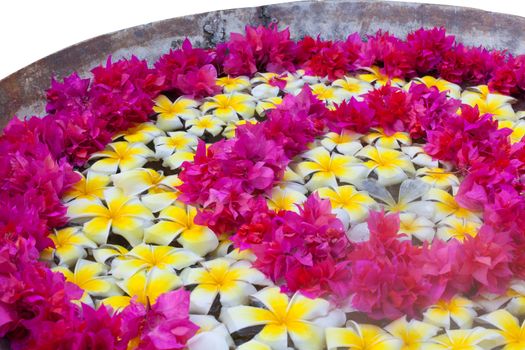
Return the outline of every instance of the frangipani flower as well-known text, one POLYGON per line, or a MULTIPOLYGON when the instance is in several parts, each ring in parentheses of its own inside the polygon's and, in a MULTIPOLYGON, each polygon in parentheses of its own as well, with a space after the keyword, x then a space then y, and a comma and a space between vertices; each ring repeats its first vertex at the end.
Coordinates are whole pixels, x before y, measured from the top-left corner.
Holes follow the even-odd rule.
POLYGON ((498 328, 497 333, 503 338, 497 345, 503 345, 503 350, 518 350, 525 349, 525 321, 520 324, 518 319, 505 310, 498 310, 480 317, 480 319, 498 328))
POLYGON ((154 154, 148 147, 141 143, 130 143, 123 141, 118 142, 110 143, 104 151, 94 153, 90 159, 100 159, 94 162, 90 169, 94 171, 106 174, 115 174, 120 168, 120 172, 142 167, 148 160, 148 158, 153 158, 154 154))
POLYGON ((480 222, 479 214, 462 207, 458 204, 453 196, 449 193, 443 190, 436 188, 431 188, 423 197, 424 200, 434 201, 435 213, 434 219, 437 221, 440 221, 449 216, 454 216, 461 219, 465 219, 471 221, 480 222))
POLYGON ((240 250, 239 248, 235 248, 232 241, 228 239, 227 235, 219 236, 219 244, 217 248, 211 253, 210 252, 210 257, 215 258, 220 258, 224 257, 229 258, 236 260, 244 260, 249 261, 253 263, 256 259, 256 257, 250 249, 246 249, 240 250))
POLYGON ((292 188, 282 187, 274 187, 271 192, 268 199, 267 203, 269 208, 275 211, 285 210, 298 212, 298 206, 306 201, 306 197, 303 193, 299 192, 292 188))
POLYGON ((207 314, 218 294, 220 297, 220 302, 223 307, 230 307, 240 305, 247 302, 249 296, 257 292, 256 288, 252 285, 267 285, 271 282, 265 278, 264 274, 256 269, 251 267, 251 263, 247 261, 238 261, 226 258, 218 258, 218 259, 201 262, 202 268, 190 268, 186 269, 182 272, 181 277, 185 286, 195 286, 191 293, 190 302, 190 311, 197 313, 207 314))
POLYGON ((451 325, 450 321, 453 320, 458 327, 463 328, 469 328, 472 326, 473 320, 476 315, 476 311, 474 309, 474 303, 470 300, 460 296, 456 296, 449 300, 442 300, 429 308, 424 313, 424 322, 430 323, 440 327, 444 327, 446 329, 450 329, 451 325))
POLYGON ((314 190, 320 187, 338 187, 337 179, 343 182, 354 184, 366 176, 366 168, 354 157, 335 154, 330 155, 328 151, 322 147, 318 147, 303 154, 304 158, 309 159, 309 161, 303 161, 297 165, 298 172, 304 177, 312 175, 306 186, 309 190, 314 190))
POLYGON ((399 232, 415 237, 422 242, 425 241, 431 242, 435 235, 434 223, 426 217, 420 216, 414 213, 406 212, 400 214, 400 227, 399 232))
POLYGON ((380 128, 376 128, 375 131, 371 131, 363 137, 363 140, 368 143, 377 147, 392 149, 400 149, 402 145, 411 145, 412 141, 408 133, 402 132, 396 132, 392 135, 388 135, 380 128))
POLYGON ((92 250, 92 254, 95 260, 96 261, 103 264, 109 264, 111 259, 128 253, 128 251, 125 247, 118 245, 108 244, 104 244, 97 248, 92 250))
POLYGON ((200 256, 188 250, 169 246, 155 246, 142 243, 135 247, 127 253, 123 255, 115 257, 112 263, 111 274, 119 279, 127 279, 140 271, 145 271, 148 273, 153 270, 159 270, 172 274, 174 279, 178 279, 176 270, 181 270, 203 259, 200 256))
POLYGON ((353 321, 349 321, 347 324, 347 328, 326 328, 326 334, 327 350, 336 350, 340 348, 346 348, 350 350, 402 350, 402 341, 393 337, 377 326, 366 324, 359 324, 353 321))
POLYGON ((394 321, 385 327, 385 330, 389 332, 393 336, 402 342, 401 350, 425 350, 430 343, 428 342, 430 338, 434 337, 440 330, 440 328, 430 324, 413 319, 411 321, 407 321, 405 315, 403 317, 394 321))
POLYGON ((512 130, 510 137, 511 144, 516 144, 514 143, 520 142, 525 135, 525 121, 521 120, 515 122, 507 120, 501 120, 499 121, 498 122, 498 128, 507 128, 512 130))
POLYGON ((119 294, 119 290, 116 286, 112 277, 106 276, 107 270, 106 266, 97 262, 93 262, 82 259, 79 259, 76 264, 73 272, 67 268, 62 266, 55 267, 53 270, 62 273, 65 277, 67 281, 76 285, 85 292, 84 293, 80 301, 90 302, 88 295, 99 297, 106 297, 119 294))
POLYGON ((350 219, 350 222, 358 222, 364 220, 368 215, 369 210, 377 203, 365 192, 357 191, 355 187, 350 185, 345 185, 341 186, 338 186, 334 188, 324 187, 318 189, 317 192, 321 198, 329 199, 333 209, 342 209, 347 213, 350 219))
POLYGON ((68 207, 68 217, 72 220, 88 221, 84 223, 83 230, 87 237, 98 244, 106 244, 110 229, 116 234, 123 236, 132 246, 136 245, 142 241, 144 227, 149 226, 153 217, 152 213, 135 197, 128 196, 124 195, 122 191, 117 188, 109 188, 104 191, 104 195, 105 205, 98 199, 92 200, 82 199, 71 202, 68 207))
POLYGON ((182 164, 187 161, 188 162, 192 162, 194 159, 195 155, 195 151, 191 150, 187 151, 178 151, 164 159, 163 163, 162 165, 171 169, 171 170, 175 170, 181 167, 182 164))
POLYGON ((413 164, 423 167, 434 168, 439 167, 440 162, 434 159, 428 154, 424 151, 423 147, 415 145, 408 146, 401 146, 401 151, 409 157, 413 164))
POLYGON ((362 144, 359 140, 362 135, 360 134, 344 130, 340 133, 330 132, 324 135, 323 139, 321 141, 321 145, 329 151, 337 150, 340 154, 354 156, 359 150, 363 148, 362 144))
POLYGON ((403 181, 399 187, 398 197, 397 201, 393 198, 391 193, 377 181, 372 179, 367 179, 361 183, 361 189, 367 191, 370 196, 381 201, 382 206, 389 212, 398 212, 402 213, 407 212, 414 213, 420 216, 431 218, 434 213, 434 207, 433 203, 429 201, 421 200, 427 194, 430 189, 428 185, 417 179, 407 179, 403 181))
POLYGON ((161 129, 167 131, 181 129, 183 125, 182 124, 181 119, 186 120, 191 120, 200 116, 200 111, 196 108, 199 104, 197 101, 183 97, 180 97, 173 102, 164 95, 161 95, 156 98, 153 109, 158 115, 156 124, 161 129))
POLYGON ((462 102, 471 106, 477 106, 479 110, 480 114, 491 114, 496 120, 516 120, 517 117, 511 105, 516 101, 513 97, 488 92, 482 87, 476 87, 464 91, 461 96, 462 102))
POLYGON ((506 308, 514 315, 521 316, 525 314, 525 281, 520 280, 516 280, 511 283, 509 290, 507 294, 511 299, 506 308))
POLYGON ((225 122, 211 115, 206 115, 189 121, 185 124, 188 128, 187 132, 194 135, 201 137, 203 136, 204 132, 207 132, 213 136, 217 136, 223 129, 225 122))
POLYGON ((150 142, 155 138, 159 136, 164 135, 164 132, 152 123, 141 123, 123 132, 117 134, 112 138, 115 139, 122 137, 124 138, 124 140, 130 143, 142 143, 146 144, 150 142))
POLYGON ((381 72, 379 67, 375 66, 369 67, 361 68, 368 73, 359 74, 358 77, 361 80, 375 85, 376 86, 384 86, 390 83, 393 86, 403 86, 405 83, 405 81, 399 78, 389 77, 381 72))
POLYGON ((164 136, 155 138, 154 142, 156 155, 159 159, 164 159, 175 153, 179 151, 192 151, 196 147, 198 142, 198 138, 193 134, 182 131, 178 131, 176 132, 168 132, 168 136, 164 136))
POLYGON ((411 175, 416 171, 412 163, 404 153, 392 149, 388 149, 380 147, 376 147, 368 145, 358 152, 356 156, 370 159, 362 163, 368 168, 370 172, 375 172, 378 178, 380 184, 385 186, 397 184, 408 178, 407 173, 411 175))
POLYGON ((441 221, 437 231, 437 237, 443 240, 447 241, 453 238, 462 241, 468 236, 474 237, 476 236, 481 225, 479 222, 473 221, 469 221, 465 219, 453 216, 449 216, 441 221))
POLYGON ((215 249, 218 245, 218 240, 214 232, 206 226, 201 226, 194 223, 194 219, 197 213, 196 208, 190 206, 180 205, 173 205, 167 207, 160 212, 159 217, 159 222, 145 229, 144 238, 144 242, 165 245, 170 244, 175 238, 184 248, 203 256, 215 249))
POLYGON ((223 136, 229 139, 234 137, 235 136, 235 132, 238 126, 244 125, 248 123, 252 124, 256 124, 258 120, 254 119, 250 119, 248 120, 237 120, 228 122, 228 123, 222 134, 223 136))
POLYGON ((414 78, 413 82, 421 83, 428 87, 428 88, 435 87, 441 92, 445 92, 446 90, 448 96, 452 98, 458 99, 460 98, 461 88, 459 85, 450 82, 446 80, 441 78, 437 78, 430 76, 425 76, 420 78, 414 78))
POLYGON ((252 89, 251 93, 256 99, 260 100, 275 97, 279 94, 280 89, 279 86, 273 85, 270 83, 275 79, 279 79, 279 75, 275 73, 268 72, 266 73, 258 73, 255 77, 251 79, 252 89))
POLYGON ((216 83, 219 86, 223 88, 224 93, 228 94, 229 93, 236 92, 249 89, 250 87, 250 82, 247 76, 242 76, 232 77, 228 75, 228 76, 217 78, 216 83))
POLYGON ((428 168, 425 167, 417 169, 416 173, 416 177, 420 179, 431 186, 444 190, 446 190, 450 188, 459 186, 460 182, 456 175, 453 173, 441 168, 428 168))
POLYGON ((93 199, 98 198, 102 199, 104 191, 107 187, 110 182, 110 177, 104 174, 100 174, 92 171, 88 171, 86 176, 80 173, 78 173, 81 177, 79 181, 72 186, 68 191, 66 191, 62 198, 63 201, 68 202, 74 199, 93 199))
POLYGON ((425 350, 464 350, 476 350, 493 349, 492 345, 487 346, 483 344, 493 344, 498 338, 498 334, 492 331, 479 327, 472 329, 468 329, 446 330, 446 333, 438 336, 431 339, 432 344, 426 345, 425 350))
POLYGON ((328 104, 332 104, 334 103, 338 104, 342 102, 346 98, 350 98, 351 96, 345 90, 336 88, 331 86, 328 86, 322 83, 310 85, 312 93, 316 96, 316 98, 328 104))
POLYGON ((275 109, 278 105, 282 103, 282 98, 277 96, 275 97, 271 97, 263 99, 258 101, 255 109, 256 113, 261 116, 265 115, 266 111, 273 109, 275 109))
POLYGON ((250 95, 235 92, 230 94, 221 94, 210 97, 208 101, 204 102, 201 107, 201 110, 206 114, 210 112, 216 117, 225 122, 237 120, 239 114, 244 120, 253 117, 255 110, 255 105, 254 98, 250 95))
POLYGON ((198 332, 188 341, 187 346, 189 350, 207 350, 211 349, 220 350, 227 350, 234 347, 234 343, 225 325, 217 321, 214 316, 206 315, 189 315, 190 321, 197 325, 199 328, 198 332))
POLYGON ((114 311, 119 311, 128 306, 134 297, 136 301, 145 305, 154 304, 159 296, 165 293, 175 289, 182 285, 181 280, 175 275, 169 271, 158 269, 153 269, 147 273, 145 270, 140 271, 129 278, 122 281, 117 281, 118 286, 128 295, 115 295, 102 300, 101 303, 112 307, 114 311))
POLYGON ((359 99, 359 96, 373 89, 372 85, 370 83, 351 77, 345 76, 344 78, 335 80, 332 84, 332 86, 341 88, 347 95, 344 99, 348 99, 354 97, 359 99))
POLYGON ((280 292, 278 287, 268 287, 256 293, 252 297, 264 306, 260 307, 246 306, 242 305, 229 308, 223 308, 220 318, 232 333, 253 326, 265 326, 253 339, 269 345, 273 350, 284 350, 288 348, 288 336, 296 349, 303 350, 311 350, 322 349, 324 345, 324 326, 338 326, 341 320, 335 319, 338 317, 330 317, 329 304, 325 299, 310 299, 296 292, 290 300, 287 295, 280 292), (317 322, 322 322, 323 326, 318 326, 317 322))
POLYGON ((92 241, 86 237, 79 227, 74 226, 72 227, 67 227, 53 232, 49 236, 54 243, 55 247, 53 250, 53 254, 59 259, 59 265, 73 265, 78 259, 85 258, 87 254, 85 250, 87 248, 97 248, 97 245, 92 241))
POLYGON ((266 344, 256 340, 251 340, 247 342, 242 344, 235 349, 239 350, 273 350, 271 349, 273 348, 266 344))

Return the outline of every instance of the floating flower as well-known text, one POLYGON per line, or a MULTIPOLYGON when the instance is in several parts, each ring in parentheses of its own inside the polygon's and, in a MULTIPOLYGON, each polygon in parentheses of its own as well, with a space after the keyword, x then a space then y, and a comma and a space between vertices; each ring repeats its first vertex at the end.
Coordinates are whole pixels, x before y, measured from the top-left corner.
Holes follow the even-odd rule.
POLYGON ((116 234, 123 236, 132 246, 136 245, 142 241, 144 227, 148 226, 153 218, 152 213, 135 197, 128 196, 124 195, 122 191, 116 188, 109 188, 104 191, 104 195, 105 205, 98 199, 93 200, 81 199, 70 203, 68 207, 68 217, 72 220, 88 221, 84 223, 83 230, 87 237, 98 244, 106 244, 110 229, 116 234))
POLYGON ((234 347, 234 342, 224 324, 218 322, 214 316, 206 315, 189 315, 190 321, 197 325, 199 329, 195 335, 190 339, 189 339, 187 344, 188 350, 207 350, 212 348, 219 350, 227 350, 234 347))
POLYGON ((73 265, 78 260, 87 257, 86 248, 96 248, 97 246, 95 243, 86 237, 79 227, 67 227, 56 231, 49 235, 54 244, 53 255, 59 258, 59 265, 73 265))
POLYGON ((304 158, 309 159, 309 161, 304 161, 298 164, 297 168, 299 173, 304 177, 312 174, 311 178, 306 185, 309 189, 314 190, 320 187, 330 186, 337 187, 337 179, 343 182, 353 184, 365 176, 366 170, 357 158, 349 156, 345 156, 337 154, 331 154, 325 149, 320 147, 311 150, 303 154, 304 158))
POLYGON ((222 307, 230 307, 245 304, 249 296, 255 294, 257 291, 253 285, 257 285, 261 286, 270 284, 270 281, 266 279, 263 273, 251 267, 251 263, 247 261, 238 261, 226 258, 220 258, 207 261, 201 263, 202 268, 190 268, 183 271, 181 277, 185 286, 195 286, 191 293, 190 312, 206 314, 208 313, 217 295, 219 295, 222 307))
POLYGON ((330 132, 325 135, 321 141, 321 145, 330 151, 336 150, 340 153, 344 155, 349 155, 354 156, 363 146, 359 140, 362 135, 344 130, 339 133, 330 132))
POLYGON ((144 238, 144 242, 165 245, 170 244, 175 238, 184 248, 203 256, 215 249, 218 245, 218 241, 214 232, 207 227, 195 224, 194 219, 197 213, 196 208, 189 206, 179 205, 173 205, 165 208, 159 214, 159 222, 145 229, 144 238))
POLYGON ((224 77, 218 78, 217 77, 216 84, 223 88, 224 93, 228 94, 229 93, 236 92, 249 89, 250 87, 250 82, 247 76, 241 76, 233 77, 228 75, 224 77))
POLYGON ((188 128, 187 132, 196 136, 202 137, 205 132, 207 132, 213 136, 216 136, 222 131, 225 124, 223 121, 211 115, 206 115, 189 121, 185 124, 188 128))
POLYGON ((162 186, 171 187, 174 182, 176 182, 177 177, 175 175, 165 176, 161 173, 149 168, 139 168, 117 174, 111 176, 114 186, 122 190, 124 195, 131 196, 137 195, 155 187, 162 186))
POLYGON ((90 159, 98 159, 92 165, 90 169, 94 171, 106 174, 115 174, 118 170, 125 171, 141 167, 147 162, 149 158, 153 158, 154 154, 148 147, 141 143, 130 143, 121 141, 119 142, 110 143, 104 151, 94 153, 90 159))
POLYGON ((462 242, 467 236, 475 237, 481 225, 479 222, 473 221, 469 221, 465 219, 453 216, 449 216, 441 221, 437 231, 437 237, 446 241, 454 238, 462 242))
POLYGON ((256 340, 251 340, 245 343, 244 343, 237 347, 237 350, 273 350, 271 349, 273 348, 266 344, 256 340))
POLYGON ((112 275, 119 279, 127 279, 141 271, 145 271, 148 273, 153 270, 160 270, 167 273, 171 273, 174 279, 178 279, 176 271, 194 264, 202 259, 199 255, 184 249, 167 246, 155 246, 142 243, 136 246, 131 250, 125 254, 116 257, 112 262, 112 266, 111 271, 112 275))
POLYGON ((498 310, 489 314, 481 316, 480 319, 498 328, 497 333, 504 339, 497 345, 503 345, 502 350, 516 350, 525 348, 525 321, 520 325, 518 319, 505 310, 498 310))
POLYGON ((229 122, 223 132, 222 135, 229 139, 234 137, 236 133, 237 128, 242 125, 244 125, 248 123, 252 124, 252 125, 257 123, 257 119, 251 119, 247 120, 238 120, 229 122))
POLYGON ((274 187, 271 192, 268 199, 268 208, 277 211, 281 210, 298 211, 298 206, 306 200, 306 196, 302 193, 297 191, 292 188, 282 187, 274 187))
POLYGON ((432 306, 426 311, 424 313, 424 321, 449 330, 451 327, 451 320, 453 320, 455 324, 461 328, 469 328, 472 326, 473 320, 476 315, 473 302, 463 297, 456 296, 449 300, 441 300, 436 305, 432 306))
POLYGON ((491 344, 498 339, 498 334, 480 327, 477 327, 473 329, 468 329, 446 330, 446 333, 438 336, 431 339, 432 344, 426 348, 430 350, 445 350, 468 349, 482 349, 487 348, 481 344, 491 344))
MULTIPOLYGON (((267 72, 269 73, 257 73, 255 77, 251 79, 252 89, 251 93, 256 99, 260 100, 275 97, 279 94, 280 88, 276 83, 280 81, 279 75, 275 73, 267 72)), ((286 85, 286 82, 283 80, 281 85, 286 85)))
POLYGON ((338 186, 334 188, 324 187, 317 189, 317 192, 321 198, 329 199, 333 209, 343 209, 349 216, 351 222, 358 222, 364 220, 368 215, 369 209, 377 203, 365 192, 357 191, 355 187, 351 185, 344 185, 342 186, 338 186))
POLYGON ((525 121, 521 120, 514 122, 515 121, 505 120, 502 120, 498 121, 498 128, 507 128, 512 130, 512 132, 509 137, 512 145, 521 141, 525 135, 525 121))
POLYGON ((441 168, 428 168, 425 167, 417 169, 416 173, 416 177, 420 178, 424 182, 428 184, 433 187, 440 188, 438 189, 446 190, 450 188, 459 186, 459 180, 455 174, 451 172, 441 168))
POLYGON ((517 280, 512 282, 508 291, 507 296, 511 298, 510 302, 508 303, 507 308, 512 314, 517 316, 521 316, 525 314, 525 281, 517 280))
POLYGON ((208 101, 204 102, 201 107, 201 110, 206 114, 210 112, 216 117, 225 122, 237 120, 239 114, 244 120, 253 117, 255 110, 254 98, 250 95, 239 93, 232 93, 230 94, 221 94, 210 97, 208 101))
POLYGON ((407 212, 403 213, 400 213, 400 227, 399 232, 411 236, 415 237, 422 242, 426 241, 431 242, 435 235, 434 223, 426 217, 420 216, 414 213, 407 212))
POLYGON ((164 135, 164 132, 152 123, 141 123, 123 132, 116 134, 112 139, 117 139, 121 137, 126 141, 130 143, 142 143, 146 144, 150 142, 155 138, 159 136, 164 135))
POLYGON ((372 131, 365 135, 363 139, 366 142, 377 147, 385 148, 390 149, 400 149, 402 145, 411 145, 412 141, 408 133, 402 132, 396 132, 392 134, 387 135, 381 128, 376 128, 375 131, 372 131))
POLYGON ((437 88, 441 92, 447 92, 447 96, 457 99, 460 99, 461 87, 458 85, 441 78, 437 78, 430 76, 425 76, 420 78, 414 78, 414 82, 423 84, 429 88, 433 87, 437 88))
POLYGON ((311 90, 314 96, 318 99, 328 104, 341 103, 345 98, 349 98, 351 96, 345 93, 345 90, 341 89, 337 89, 331 86, 326 85, 321 83, 310 85, 311 90))
POLYGON ((346 328, 326 328, 326 334, 327 346, 328 350, 335 350, 341 348, 347 348, 351 350, 359 350, 363 349, 370 350, 402 350, 402 341, 390 335, 377 326, 365 324, 359 324, 353 321, 349 321, 346 328))
POLYGON ((271 97, 264 99, 258 101, 255 110, 258 115, 262 116, 266 114, 266 111, 277 108, 278 105, 282 103, 282 98, 277 96, 275 97, 271 97))
POLYGON ((92 171, 88 171, 86 176, 80 173, 78 173, 81 177, 79 181, 74 184, 69 190, 65 192, 64 196, 61 199, 68 202, 74 199, 93 199, 97 198, 102 199, 104 191, 110 183, 110 177, 104 174, 100 174, 92 171))
POLYGON ((440 221, 450 216, 454 216, 458 218, 476 222, 480 222, 478 214, 460 206, 455 199, 451 194, 443 190, 436 188, 432 188, 423 196, 424 200, 434 201, 435 211, 435 215, 434 217, 436 221, 440 221))
POLYGON ((153 109, 158 115, 156 125, 163 130, 175 130, 180 129, 183 127, 181 120, 192 120, 200 116, 200 112, 196 107, 199 105, 197 101, 183 97, 179 97, 173 103, 167 96, 161 95, 155 99, 155 105, 153 109))
POLYGON ((80 301, 89 302, 90 300, 88 295, 100 297, 107 297, 113 295, 118 295, 119 291, 111 277, 106 276, 107 269, 106 266, 97 262, 93 262, 82 259, 79 259, 76 264, 73 272, 65 267, 59 266, 54 268, 54 271, 58 271, 64 275, 67 281, 77 285, 84 293, 80 301))
POLYGON ((392 78, 386 75, 381 72, 379 67, 374 66, 367 68, 363 68, 363 71, 366 71, 367 73, 358 74, 358 78, 363 81, 373 84, 377 86, 384 86, 388 84, 399 86, 403 86, 406 82, 399 78, 392 78))
POLYGON ((410 146, 402 146, 401 151, 407 155, 415 165, 423 167, 435 168, 439 167, 440 161, 433 159, 433 157, 426 153, 423 147, 412 145, 410 146))
POLYGON ((368 168, 370 172, 374 172, 378 177, 378 182, 382 185, 390 185, 397 184, 408 178, 407 173, 411 175, 416 171, 411 161, 401 152, 391 149, 381 148, 383 147, 366 146, 355 155, 358 157, 363 157, 369 159, 369 160, 362 163, 368 168))
POLYGON ((124 247, 119 245, 109 244, 103 244, 97 248, 92 250, 92 254, 96 261, 103 264, 109 264, 110 260, 118 256, 121 256, 128 253, 128 250, 124 247))
POLYGON ((440 330, 440 328, 430 324, 413 319, 409 321, 406 320, 406 316, 394 321, 385 327, 385 330, 389 332, 393 336, 402 341, 401 350, 425 350, 430 345, 429 340, 437 334, 440 330))
POLYGON ((491 114, 496 120, 516 120, 516 115, 511 105, 516 100, 512 97, 499 94, 488 93, 482 88, 477 88, 464 91, 461 96, 462 102, 471 106, 476 106, 479 110, 480 115, 485 114, 491 114))
POLYGON ((340 87, 344 91, 346 100, 352 97, 360 98, 358 97, 373 89, 371 84, 362 80, 346 76, 344 78, 333 81, 332 86, 336 87, 340 87))
POLYGON ((181 131, 176 132, 168 132, 168 136, 163 136, 155 138, 154 142, 156 155, 159 159, 163 159, 168 157, 174 153, 181 151, 191 151, 196 147, 199 139, 192 134, 181 131))
POLYGON ((253 326, 265 326, 253 339, 269 345, 272 349, 285 350, 288 346, 288 336, 296 348, 301 350, 308 349, 322 349, 324 344, 324 336, 323 327, 330 326, 337 326, 338 320, 329 319, 329 303, 322 299, 310 299, 296 292, 290 300, 287 295, 280 292, 278 287, 269 287, 255 293, 252 297, 263 305, 263 307, 246 306, 242 305, 223 309, 220 318, 227 326, 231 333, 253 326), (322 322, 323 317, 326 322, 322 322), (319 326, 316 322, 320 322, 319 326))

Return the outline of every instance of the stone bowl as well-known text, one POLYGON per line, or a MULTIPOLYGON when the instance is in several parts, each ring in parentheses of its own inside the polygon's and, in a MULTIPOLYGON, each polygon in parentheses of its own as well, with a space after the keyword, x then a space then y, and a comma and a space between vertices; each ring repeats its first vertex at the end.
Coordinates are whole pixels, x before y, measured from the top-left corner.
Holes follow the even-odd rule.
POLYGON ((152 62, 171 48, 178 47, 187 36, 198 47, 211 47, 228 38, 230 32, 241 32, 245 25, 267 25, 272 22, 278 22, 280 27, 289 27, 293 38, 298 39, 306 35, 315 36, 320 33, 324 38, 343 38, 356 31, 362 34, 373 33, 381 28, 401 37, 413 30, 423 27, 443 26, 460 41, 468 45, 483 45, 488 48, 506 49, 513 53, 525 53, 525 18, 461 7, 382 1, 350 0, 302 1, 256 7, 211 12, 165 20, 129 28, 96 37, 69 47, 42 59, 14 73, 0 81, 0 130, 6 125, 10 118, 44 114, 45 91, 49 86, 52 77, 61 78, 76 71, 81 75, 86 75, 90 69, 102 63, 111 55, 116 60, 133 54, 152 62))

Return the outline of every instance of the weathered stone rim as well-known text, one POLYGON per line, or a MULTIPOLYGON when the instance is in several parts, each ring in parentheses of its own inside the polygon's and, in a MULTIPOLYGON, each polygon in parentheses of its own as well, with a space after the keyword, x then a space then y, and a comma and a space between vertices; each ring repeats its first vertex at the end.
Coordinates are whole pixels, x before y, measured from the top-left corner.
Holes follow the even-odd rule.
POLYGON ((0 81, 0 130, 15 114, 19 117, 44 114, 44 95, 52 77, 62 78, 75 71, 85 76, 91 68, 104 62, 110 54, 116 59, 134 54, 152 61, 171 47, 178 47, 186 36, 198 46, 209 47, 227 39, 229 32, 242 31, 245 25, 267 25, 272 22, 279 22, 281 26, 289 26, 293 37, 297 39, 307 34, 314 35, 320 33, 326 38, 342 38, 355 31, 363 34, 372 33, 379 29, 387 30, 396 35, 403 36, 415 29, 422 27, 443 26, 460 41, 466 44, 496 49, 506 49, 513 53, 525 53, 525 18, 462 7, 382 1, 358 0, 330 0, 326 1, 303 1, 247 8, 217 11, 170 19, 129 28, 93 38, 64 49, 35 62, 0 81))

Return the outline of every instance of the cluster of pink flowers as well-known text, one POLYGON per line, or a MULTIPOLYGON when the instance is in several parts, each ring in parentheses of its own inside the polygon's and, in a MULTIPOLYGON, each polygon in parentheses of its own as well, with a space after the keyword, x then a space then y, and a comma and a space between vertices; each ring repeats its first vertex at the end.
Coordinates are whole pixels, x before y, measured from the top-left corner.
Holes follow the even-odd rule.
POLYGON ((305 89, 297 96, 286 96, 282 104, 270 112, 267 120, 254 125, 249 123, 237 127, 235 137, 229 140, 223 140, 213 144, 207 150, 202 140, 198 146, 194 161, 184 163, 179 177, 184 183, 178 188, 182 193, 180 200, 200 206, 195 222, 210 227, 218 234, 235 232, 249 217, 251 210, 260 195, 268 193, 282 176, 287 165, 292 157, 306 149, 307 143, 311 142, 322 130, 322 117, 327 111, 325 105, 314 97, 309 89, 305 89))

